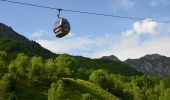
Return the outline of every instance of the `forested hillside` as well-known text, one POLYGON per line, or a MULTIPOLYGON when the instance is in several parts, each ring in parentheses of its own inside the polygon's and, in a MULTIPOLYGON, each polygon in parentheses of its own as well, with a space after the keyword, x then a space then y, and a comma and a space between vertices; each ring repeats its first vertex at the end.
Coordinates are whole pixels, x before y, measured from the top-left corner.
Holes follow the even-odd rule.
MULTIPOLYGON (((116 100, 120 99, 127 100, 170 100, 170 78, 152 77, 146 76, 136 72, 127 76, 126 74, 119 75, 119 70, 114 69, 116 71, 109 71, 113 70, 108 67, 105 67, 106 63, 99 61, 99 62, 95 60, 94 63, 90 63, 86 58, 82 60, 88 64, 85 65, 76 59, 83 59, 80 57, 75 57, 68 55, 60 55, 55 58, 44 59, 41 57, 33 56, 35 57, 29 57, 22 53, 18 54, 16 58, 9 63, 8 57, 6 52, 0 51, 0 79, 1 77, 0 84, 0 100, 48 100, 64 100, 68 99, 73 100, 116 100), (102 66, 96 67, 95 63, 102 66)), ((117 63, 116 66, 120 66, 117 63)), ((112 67, 114 68, 114 64, 112 67)))
POLYGON ((11 28, 13 27, 10 27, 4 24, 0 23, 0 50, 2 51, 6 51, 9 55, 12 60, 18 53, 22 53, 20 52, 27 54, 25 55, 34 56, 40 56, 44 58, 56 57, 55 56, 55 54, 46 49, 42 47, 37 43, 34 41, 32 41, 21 35, 16 32, 11 28))
POLYGON ((152 77, 143 75, 143 73, 137 71, 133 68, 119 61, 112 60, 108 59, 92 59, 80 56, 73 56, 65 54, 58 55, 51 52, 43 48, 35 42, 31 41, 15 32, 13 29, 0 23, 0 100, 170 100, 170 77, 152 77))

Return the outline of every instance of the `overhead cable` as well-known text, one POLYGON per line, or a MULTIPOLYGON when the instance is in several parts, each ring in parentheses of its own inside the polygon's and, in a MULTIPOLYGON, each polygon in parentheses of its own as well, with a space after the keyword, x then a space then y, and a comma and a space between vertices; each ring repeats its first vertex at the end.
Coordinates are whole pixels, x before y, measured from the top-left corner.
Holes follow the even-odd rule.
POLYGON ((51 7, 47 6, 39 5, 28 3, 21 2, 9 0, 0 0, 1 1, 5 2, 18 4, 23 5, 35 7, 43 8, 53 10, 57 10, 61 9, 63 11, 77 13, 87 14, 101 16, 109 17, 113 17, 125 19, 138 20, 142 20, 151 21, 163 23, 170 23, 169 21, 158 20, 152 19, 141 18, 135 17, 122 16, 118 15, 106 14, 99 13, 89 12, 74 10, 64 9, 51 7))

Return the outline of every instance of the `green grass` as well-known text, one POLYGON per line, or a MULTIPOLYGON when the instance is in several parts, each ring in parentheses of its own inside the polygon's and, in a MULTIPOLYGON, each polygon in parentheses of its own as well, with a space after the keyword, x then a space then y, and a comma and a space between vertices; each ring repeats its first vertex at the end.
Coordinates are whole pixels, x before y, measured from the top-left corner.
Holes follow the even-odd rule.
POLYGON ((88 94, 87 93, 92 95, 93 96, 93 100, 118 100, 120 99, 116 97, 106 91, 101 88, 90 82, 79 79, 67 78, 62 78, 62 79, 66 85, 67 97, 68 98, 72 100, 80 100, 82 95, 84 94, 88 94))

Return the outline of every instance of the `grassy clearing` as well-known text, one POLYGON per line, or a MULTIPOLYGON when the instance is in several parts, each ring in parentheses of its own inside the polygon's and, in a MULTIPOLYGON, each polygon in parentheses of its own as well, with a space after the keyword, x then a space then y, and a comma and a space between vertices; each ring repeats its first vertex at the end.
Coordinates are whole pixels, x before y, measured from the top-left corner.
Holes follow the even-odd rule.
POLYGON ((87 93, 92 95, 93 96, 93 100, 118 100, 120 99, 116 97, 106 91, 99 87, 98 87, 94 84, 90 82, 79 79, 67 78, 62 78, 62 79, 66 85, 68 94, 67 97, 72 100, 80 100, 83 94, 87 94, 87 93))

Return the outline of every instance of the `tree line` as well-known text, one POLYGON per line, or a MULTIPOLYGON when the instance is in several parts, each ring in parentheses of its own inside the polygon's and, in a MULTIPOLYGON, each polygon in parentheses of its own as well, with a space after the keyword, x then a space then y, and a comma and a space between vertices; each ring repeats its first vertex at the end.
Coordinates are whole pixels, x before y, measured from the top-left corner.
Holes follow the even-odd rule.
MULTIPOLYGON (((64 82, 61 78, 69 78, 82 79, 93 83, 97 86, 112 94, 121 99, 126 100, 170 100, 170 77, 158 77, 142 75, 134 76, 126 76, 112 73, 108 70, 98 68, 98 69, 94 68, 84 67, 80 67, 78 60, 74 57, 66 54, 60 55, 55 58, 44 59, 41 57, 33 56, 35 57, 29 57, 22 53, 19 53, 16 58, 10 61, 8 57, 9 57, 7 53, 3 51, 0 51, 0 100, 17 100, 18 96, 16 92, 19 89, 26 89, 30 90, 36 88, 48 91, 48 100, 64 100, 64 98, 67 93, 64 88, 66 87, 64 82)), ((93 100, 92 94, 83 94, 81 100, 93 100)))

